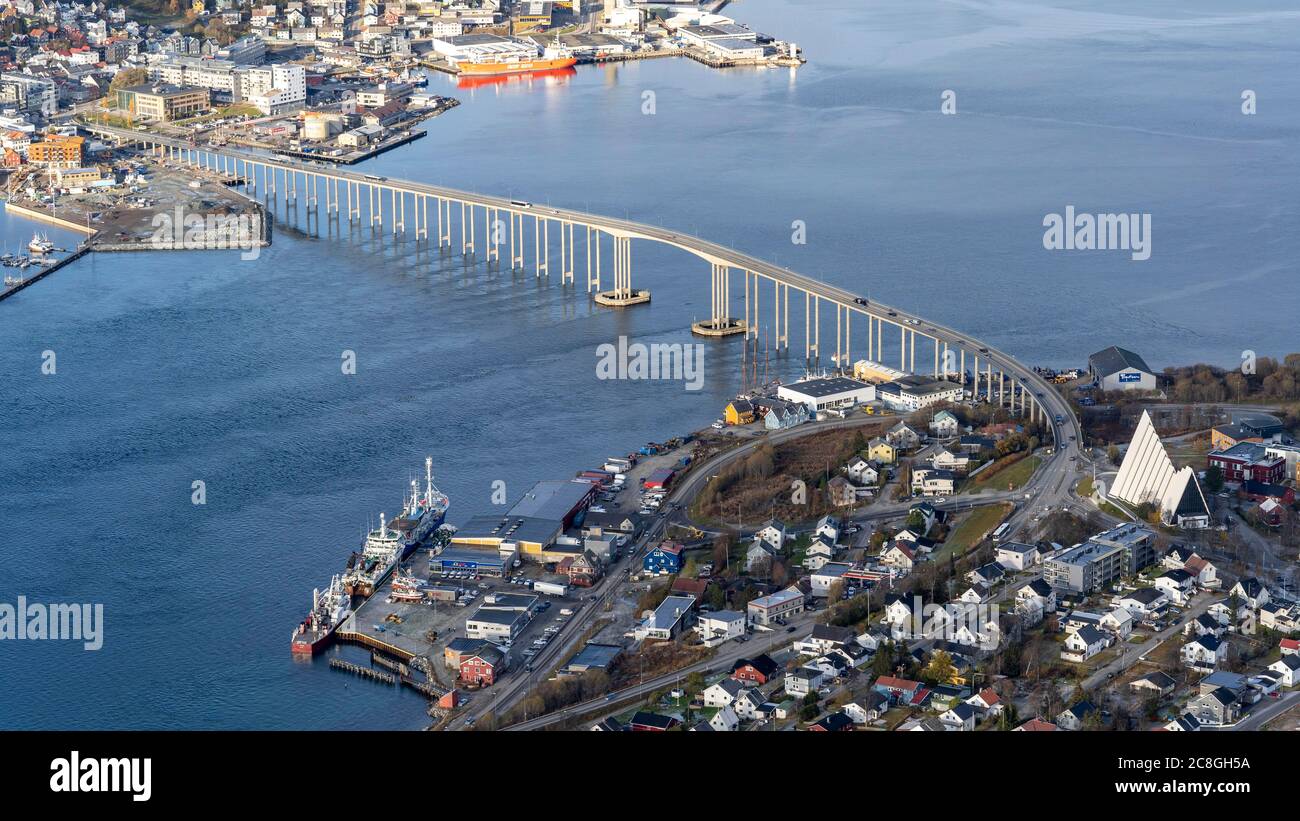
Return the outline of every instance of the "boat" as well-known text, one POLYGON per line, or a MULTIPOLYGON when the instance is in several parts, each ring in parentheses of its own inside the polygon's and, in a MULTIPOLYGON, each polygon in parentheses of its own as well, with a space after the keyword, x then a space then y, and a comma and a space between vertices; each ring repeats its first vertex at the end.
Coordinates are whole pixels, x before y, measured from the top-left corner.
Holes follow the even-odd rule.
POLYGON ((32 240, 29 242, 28 249, 32 254, 43 255, 52 252, 56 246, 45 236, 38 234, 34 234, 32 240))
POLYGON ((388 527, 385 514, 381 513, 379 527, 366 535, 362 550, 355 562, 349 561, 349 567, 342 581, 344 591, 353 597, 368 598, 380 586, 400 560, 404 547, 403 535, 388 527))
POLYGON ((503 61, 459 62, 457 66, 459 76, 480 76, 547 71, 572 67, 578 62, 575 56, 528 59, 512 59, 503 61))
POLYGON ((346 595, 339 575, 335 574, 331 579, 330 585, 323 594, 317 589, 313 589, 311 610, 295 630, 291 639, 291 650, 294 655, 313 656, 326 648, 332 640, 335 632, 351 614, 350 601, 346 595))
POLYGON ((416 577, 403 569, 399 568, 394 576, 390 600, 397 602, 419 602, 424 600, 424 590, 428 586, 427 582, 416 577))

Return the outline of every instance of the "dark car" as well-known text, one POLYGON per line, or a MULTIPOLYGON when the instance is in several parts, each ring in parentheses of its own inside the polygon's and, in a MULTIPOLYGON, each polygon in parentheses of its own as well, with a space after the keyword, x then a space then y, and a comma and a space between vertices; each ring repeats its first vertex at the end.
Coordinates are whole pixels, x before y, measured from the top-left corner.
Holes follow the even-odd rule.
POLYGON ((789 633, 795 632, 797 630, 797 626, 791 626, 787 628, 786 632, 789 633))
POLYGON ((869 304, 867 299, 860 297, 856 297, 854 300, 855 303, 865 306, 869 304))

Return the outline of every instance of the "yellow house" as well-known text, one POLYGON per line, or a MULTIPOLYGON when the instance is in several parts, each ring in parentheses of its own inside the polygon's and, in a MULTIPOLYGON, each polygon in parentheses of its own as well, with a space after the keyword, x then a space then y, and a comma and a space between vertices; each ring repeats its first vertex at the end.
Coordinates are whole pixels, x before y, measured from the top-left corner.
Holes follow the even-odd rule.
POLYGON ((882 438, 873 438, 868 444, 867 453, 868 459, 874 460, 882 464, 893 464, 896 459, 896 450, 891 444, 882 438))
POLYGON ((740 425, 752 423, 755 418, 755 412, 752 403, 747 400, 737 399, 727 405, 724 412, 725 422, 730 425, 740 425))

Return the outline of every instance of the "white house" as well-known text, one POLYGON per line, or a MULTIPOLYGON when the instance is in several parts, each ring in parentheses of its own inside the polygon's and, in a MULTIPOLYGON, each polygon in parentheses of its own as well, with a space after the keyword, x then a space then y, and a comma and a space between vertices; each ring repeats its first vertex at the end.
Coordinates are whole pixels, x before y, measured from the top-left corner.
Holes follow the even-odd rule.
POLYGON ((910 571, 916 562, 915 553, 911 546, 905 543, 894 541, 881 555, 881 564, 910 571))
POLYGON ((877 485, 879 478, 878 470, 870 462, 860 457, 855 457, 849 461, 846 470, 847 477, 857 485, 877 485))
POLYGON ((825 515, 818 521, 813 533, 814 538, 822 538, 833 546, 839 539, 842 525, 839 519, 830 515, 825 515))
POLYGON ((940 721, 944 724, 946 729, 953 731, 973 731, 975 727, 975 721, 976 711, 974 706, 965 702, 960 702, 939 716, 940 721))
POLYGON ((1185 570, 1179 569, 1170 571, 1154 580, 1154 586, 1168 597, 1170 601, 1177 605, 1185 605, 1195 590, 1196 581, 1194 576, 1185 570))
POLYGON ((918 446, 922 438, 920 434, 905 423, 900 421, 885 434, 885 439, 898 450, 909 450, 918 446))
POLYGON ((739 679, 727 678, 705 689, 702 694, 703 703, 707 707, 723 707, 731 705, 745 688, 744 684, 739 679))
POLYGON ((1067 636, 1060 656, 1063 660, 1079 663, 1085 662, 1102 651, 1108 646, 1109 640, 1105 634, 1093 627, 1084 627, 1067 636))
POLYGON ((825 679, 824 673, 820 670, 805 666, 787 675, 785 681, 784 688, 785 692, 793 696, 802 697, 811 692, 815 692, 825 679))
POLYGON ((1228 645, 1213 635, 1204 635, 1193 640, 1184 645, 1181 652, 1181 658, 1186 666, 1203 670, 1213 670, 1226 658, 1228 645))
POLYGON ((810 594, 815 597, 822 598, 828 597, 831 593, 831 588, 837 583, 843 581, 843 575, 853 569, 853 564, 841 562, 828 562, 810 575, 810 594))
POLYGON ((1278 661, 1269 666, 1269 670, 1279 674, 1281 683, 1285 686, 1290 687, 1300 685, 1300 655, 1292 654, 1284 656, 1278 661))
POLYGON ((1101 625, 1121 640, 1127 639, 1132 633, 1134 621, 1132 615, 1126 608, 1117 607, 1102 618, 1101 625))
POLYGON ((1050 613, 1055 611, 1057 606, 1056 595, 1054 588, 1044 580, 1040 578, 1033 581, 1016 591, 1016 598, 1018 603, 1035 602, 1044 613, 1050 613))
POLYGON ((971 457, 963 454, 955 454, 946 449, 940 449, 931 459, 932 466, 937 469, 950 471, 963 475, 968 469, 971 457))
POLYGON ((1245 602, 1253 610, 1257 610, 1271 601, 1271 595, 1267 588, 1256 578, 1240 579, 1230 592, 1245 602))
POLYGON ((806 551, 803 565, 807 570, 817 571, 834 558, 834 548, 823 540, 819 539, 812 542, 806 551))
POLYGON ((777 551, 782 549, 786 540, 787 530, 783 522, 773 519, 768 523, 754 535, 755 540, 764 542, 777 551))
POLYGON ((1038 550, 1036 546, 1013 542, 998 545, 996 551, 995 560, 1006 569, 1012 571, 1022 571, 1032 568, 1038 559, 1038 550))
POLYGON ((939 410, 934 416, 929 427, 934 436, 941 438, 953 437, 957 435, 960 429, 960 423, 956 416, 947 410, 939 410))
POLYGON ((1140 619, 1148 617, 1164 609, 1168 603, 1168 597, 1163 591, 1153 587, 1136 589, 1116 600, 1116 605, 1124 608, 1140 619))
POLYGON ((715 713, 713 717, 709 719, 709 725, 713 730, 722 732, 735 731, 739 725, 739 718, 733 709, 729 705, 715 713))
POLYGON ((723 641, 735 638, 745 634, 745 615, 739 611, 721 610, 710 613, 703 613, 699 615, 696 627, 704 641, 723 641))
POLYGON ((776 558, 776 554, 772 546, 765 541, 756 539, 747 551, 745 562, 746 571, 751 573, 764 570, 769 571, 776 558))
POLYGON ((729 707, 740 719, 752 720, 759 716, 761 707, 764 703, 764 699, 761 693, 755 688, 745 688, 735 699, 729 707))

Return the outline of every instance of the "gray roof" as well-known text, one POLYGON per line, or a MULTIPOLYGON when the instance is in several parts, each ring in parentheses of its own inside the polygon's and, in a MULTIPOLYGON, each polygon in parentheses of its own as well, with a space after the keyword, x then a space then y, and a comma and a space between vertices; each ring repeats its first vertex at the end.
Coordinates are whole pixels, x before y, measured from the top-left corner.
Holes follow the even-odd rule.
POLYGON ((1116 346, 1112 346, 1089 356, 1089 362, 1095 372, 1102 376, 1106 376, 1128 369, 1136 369, 1149 373, 1154 373, 1140 355, 1128 350, 1116 346))

